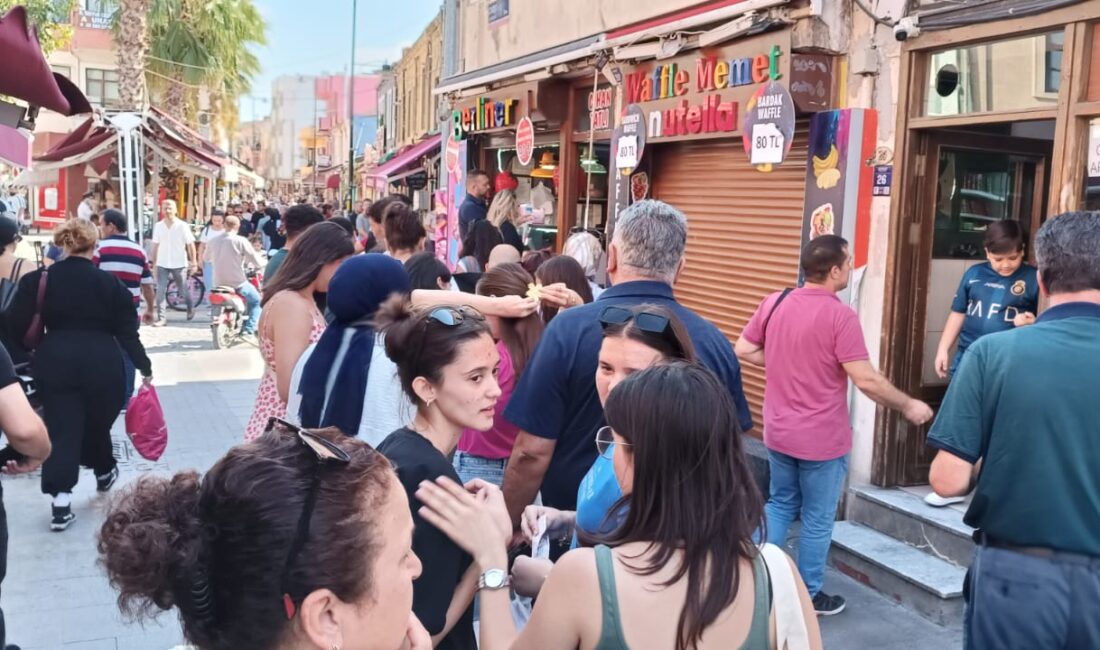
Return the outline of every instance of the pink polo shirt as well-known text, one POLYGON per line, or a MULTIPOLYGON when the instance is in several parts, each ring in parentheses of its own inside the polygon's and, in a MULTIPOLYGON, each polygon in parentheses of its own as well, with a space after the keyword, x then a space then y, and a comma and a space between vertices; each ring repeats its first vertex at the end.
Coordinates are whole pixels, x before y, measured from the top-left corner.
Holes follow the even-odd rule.
POLYGON ((852 444, 852 432, 848 407, 848 378, 841 364, 869 358, 857 315, 832 292, 817 288, 800 288, 790 292, 768 320, 768 314, 780 294, 776 293, 766 297, 743 331, 743 337, 755 345, 764 345, 767 378, 764 403, 764 441, 767 448, 803 460, 832 460, 850 452, 852 444), (766 335, 763 328, 767 320, 766 335))
POLYGON ((458 443, 458 450, 483 458, 496 459, 506 459, 510 457, 514 443, 518 435, 519 429, 504 418, 503 413, 514 391, 516 377, 511 356, 503 341, 499 341, 496 346, 500 356, 498 378, 501 394, 496 404, 493 427, 484 432, 468 429, 464 431, 458 443))

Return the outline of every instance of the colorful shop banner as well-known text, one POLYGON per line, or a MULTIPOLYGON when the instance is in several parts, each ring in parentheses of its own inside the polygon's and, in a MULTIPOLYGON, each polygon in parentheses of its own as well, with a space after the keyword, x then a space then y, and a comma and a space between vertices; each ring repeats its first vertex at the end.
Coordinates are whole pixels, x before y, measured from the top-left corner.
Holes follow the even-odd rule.
POLYGON ((461 140, 471 134, 490 131, 498 131, 511 127, 515 127, 521 115, 520 100, 513 97, 496 98, 484 96, 476 97, 472 104, 458 107, 453 110, 452 115, 453 136, 455 140, 461 140))
POLYGON ((866 266, 868 256, 870 227, 870 207, 874 169, 872 165, 875 149, 877 129, 877 113, 871 109, 841 109, 814 114, 811 119, 809 137, 809 158, 807 166, 802 246, 819 236, 833 234, 841 236, 848 240, 853 258, 853 269, 866 266))
MULTIPOLYGON (((446 254, 443 261, 453 270, 458 260, 460 241, 458 214, 459 207, 466 197, 466 172, 468 160, 468 143, 464 141, 458 141, 455 154, 456 164, 454 169, 448 168, 448 187, 450 193, 447 205, 447 217, 444 235, 447 241, 446 254)), ((437 252, 440 248, 437 244, 437 252)))
POLYGON ((795 107, 792 97, 783 83, 776 81, 772 81, 760 87, 747 103, 744 128, 742 135, 744 148, 752 164, 761 172, 770 172, 773 165, 782 163, 792 147, 795 128, 795 107))
POLYGON ((749 100, 761 85, 787 79, 789 75, 790 30, 782 30, 739 41, 726 47, 700 50, 676 59, 647 62, 625 72, 623 87, 625 103, 639 105, 643 111, 646 135, 649 142, 735 136, 742 132, 741 115, 749 100))

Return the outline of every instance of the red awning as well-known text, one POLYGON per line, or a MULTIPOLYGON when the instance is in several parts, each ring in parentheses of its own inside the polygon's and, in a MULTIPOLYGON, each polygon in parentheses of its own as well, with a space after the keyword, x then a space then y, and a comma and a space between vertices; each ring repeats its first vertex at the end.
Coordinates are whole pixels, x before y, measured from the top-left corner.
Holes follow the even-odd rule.
POLYGON ((114 136, 114 132, 103 126, 95 126, 92 118, 89 118, 61 141, 46 153, 36 158, 36 162, 55 162, 88 152, 114 136))
POLYGON ((326 188, 330 189, 339 190, 341 183, 341 175, 337 173, 328 176, 326 183, 326 188))
POLYGON ((409 147, 386 162, 368 172, 368 176, 379 178, 387 178, 397 174, 423 157, 438 150, 441 143, 441 135, 437 134, 409 147))
POLYGON ((52 72, 44 56, 35 31, 29 27, 25 7, 16 6, 0 19, 0 50, 3 54, 3 63, 0 67, 0 95, 7 95, 27 102, 32 105, 43 107, 68 116, 93 112, 90 104, 79 88, 65 77, 52 72))

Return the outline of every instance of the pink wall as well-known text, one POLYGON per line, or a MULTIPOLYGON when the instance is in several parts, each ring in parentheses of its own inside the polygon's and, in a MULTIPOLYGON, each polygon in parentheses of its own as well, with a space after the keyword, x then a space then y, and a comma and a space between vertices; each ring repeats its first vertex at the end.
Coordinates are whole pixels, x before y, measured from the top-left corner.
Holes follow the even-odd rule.
MULTIPOLYGON (((336 124, 345 121, 347 106, 347 78, 343 75, 331 75, 317 78, 315 88, 318 99, 325 101, 328 107, 328 115, 336 124)), ((355 78, 355 90, 353 111, 356 116, 374 115, 377 111, 377 90, 381 78, 377 75, 360 75, 355 78)))

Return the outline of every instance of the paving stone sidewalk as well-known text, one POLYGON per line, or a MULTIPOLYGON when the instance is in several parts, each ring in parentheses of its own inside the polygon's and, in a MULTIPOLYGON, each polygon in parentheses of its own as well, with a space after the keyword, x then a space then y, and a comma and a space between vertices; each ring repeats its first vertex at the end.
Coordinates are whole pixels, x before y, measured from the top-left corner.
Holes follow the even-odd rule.
MULTIPOLYGON (((8 575, 3 584, 3 605, 8 627, 8 642, 18 644, 25 650, 166 650, 184 642, 174 612, 144 626, 125 622, 117 609, 116 596, 96 562, 95 538, 110 496, 96 494, 93 474, 85 469, 74 493, 73 509, 78 518, 65 533, 49 532, 50 500, 39 492, 38 475, 3 478, 4 503, 7 509, 10 533, 8 575)), ((112 431, 121 468, 120 487, 145 472, 168 473, 190 468, 205 470, 231 446, 242 440, 262 367, 257 349, 246 346, 224 351, 213 351, 208 327, 202 322, 206 311, 200 308, 195 322, 185 323, 181 314, 171 314, 168 328, 142 328, 142 338, 153 360, 156 384, 169 427, 169 445, 164 455, 156 464, 140 459, 123 433, 120 420, 112 431)), ((833 570, 828 571, 825 590, 843 594, 849 601, 849 611, 821 621, 826 649, 920 650, 961 648, 961 632, 937 627, 833 570)))

